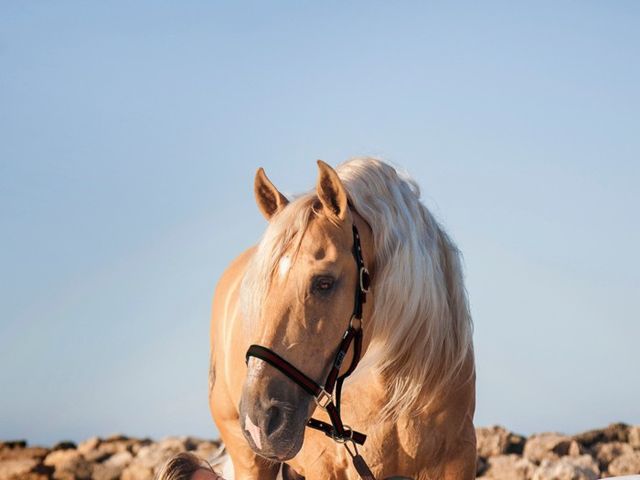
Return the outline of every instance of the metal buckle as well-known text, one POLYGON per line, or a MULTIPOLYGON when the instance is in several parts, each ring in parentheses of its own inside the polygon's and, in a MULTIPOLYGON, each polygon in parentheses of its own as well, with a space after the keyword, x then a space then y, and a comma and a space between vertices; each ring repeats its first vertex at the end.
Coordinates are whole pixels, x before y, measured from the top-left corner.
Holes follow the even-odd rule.
POLYGON ((333 396, 329 393, 323 388, 322 387, 320 392, 314 399, 317 405, 321 408, 325 410, 326 410, 328 405, 333 402, 333 396))
POLYGON ((370 288, 370 278, 369 272, 367 268, 366 267, 362 267, 360 268, 359 277, 359 282, 361 291, 365 293, 368 293, 370 288), (368 278, 369 282, 365 289, 364 280, 364 276, 365 274, 368 278))

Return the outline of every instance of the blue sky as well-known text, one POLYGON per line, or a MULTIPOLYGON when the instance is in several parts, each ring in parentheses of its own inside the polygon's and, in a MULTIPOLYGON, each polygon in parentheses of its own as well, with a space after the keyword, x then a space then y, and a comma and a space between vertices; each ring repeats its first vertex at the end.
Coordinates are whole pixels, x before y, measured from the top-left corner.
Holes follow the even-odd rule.
POLYGON ((637 210, 640 203, 640 5, 636 2, 559 2, 248 2, 3 2, 0 6, 0 371, 0 438, 22 437, 41 444, 115 432, 158 437, 171 434, 217 435, 207 408, 208 320, 213 287, 228 261, 258 239, 265 226, 251 195, 254 171, 261 165, 283 192, 299 192, 314 186, 317 157, 334 165, 354 155, 376 155, 405 168, 421 183, 424 201, 444 223, 464 253, 468 288, 474 317, 478 376, 477 425, 500 423, 522 433, 546 430, 573 432, 617 421, 640 423, 637 362, 640 333, 640 227, 637 210))

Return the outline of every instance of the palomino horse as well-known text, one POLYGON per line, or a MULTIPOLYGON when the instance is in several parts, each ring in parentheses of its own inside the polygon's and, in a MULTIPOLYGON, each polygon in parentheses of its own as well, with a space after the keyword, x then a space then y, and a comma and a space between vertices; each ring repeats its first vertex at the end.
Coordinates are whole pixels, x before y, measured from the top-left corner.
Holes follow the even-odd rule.
POLYGON ((356 479, 363 473, 350 462, 356 445, 349 440, 352 430, 368 435, 365 443, 356 447, 377 479, 395 476, 434 480, 475 479, 476 443, 473 419, 475 404, 475 371, 471 335, 472 329, 458 249, 419 199, 419 188, 413 180, 377 159, 365 158, 348 161, 335 170, 320 160, 316 189, 291 201, 279 192, 259 168, 254 182, 257 205, 269 222, 262 240, 233 261, 218 283, 214 299, 211 329, 210 409, 233 463, 236 479, 274 479, 282 462, 306 479, 356 479), (346 423, 338 442, 321 431, 305 428, 313 414, 330 431, 333 419, 321 407, 339 405, 339 393, 332 395, 333 385, 315 399, 284 367, 276 368, 280 358, 315 385, 322 385, 335 364, 343 375, 359 357, 355 342, 344 356, 339 349, 344 332, 356 319, 358 332, 363 332, 361 347, 362 359, 345 384, 338 416, 346 423), (252 343, 271 355, 271 363, 247 352, 252 343), (362 277, 369 269, 371 285, 365 302, 362 277), (355 317, 358 304, 362 307, 361 320, 355 317))

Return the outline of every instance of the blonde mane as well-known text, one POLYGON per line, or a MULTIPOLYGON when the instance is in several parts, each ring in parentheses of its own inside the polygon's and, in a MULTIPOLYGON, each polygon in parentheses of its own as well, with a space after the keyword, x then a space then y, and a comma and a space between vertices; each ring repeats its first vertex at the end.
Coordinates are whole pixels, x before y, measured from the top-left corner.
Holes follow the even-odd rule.
MULTIPOLYGON (((458 374, 471 352, 472 323, 465 291, 459 252, 446 233, 419 199, 420 191, 414 180, 385 163, 374 158, 356 158, 341 164, 336 170, 348 193, 351 204, 371 227, 375 253, 375 270, 372 281, 373 316, 363 321, 371 336, 371 344, 351 381, 357 381, 357 373, 372 367, 380 372, 387 383, 389 397, 383 415, 396 418, 402 414, 424 410, 458 374)), ((272 218, 243 279, 241 300, 244 316, 250 322, 256 320, 281 256, 291 248, 297 248, 309 224, 317 213, 314 205, 317 198, 312 191, 298 198, 272 218)))

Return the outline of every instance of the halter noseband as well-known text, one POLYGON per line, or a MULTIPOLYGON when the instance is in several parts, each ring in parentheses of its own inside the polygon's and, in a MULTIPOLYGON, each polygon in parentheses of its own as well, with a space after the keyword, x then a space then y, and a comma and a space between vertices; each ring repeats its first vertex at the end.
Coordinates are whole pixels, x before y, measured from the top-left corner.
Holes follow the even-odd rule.
POLYGON ((354 459, 358 456, 355 444, 363 445, 366 439, 366 435, 353 430, 342 422, 340 412, 341 391, 344 380, 353 373, 359 362, 362 351, 362 321, 363 307, 370 284, 370 275, 364 263, 359 233, 354 223, 353 227, 353 243, 352 252, 357 268, 357 278, 355 292, 354 308, 348 327, 343 336, 328 375, 323 386, 317 383, 293 365, 270 349, 259 345, 251 345, 246 354, 246 362, 251 357, 259 358, 277 369, 314 398, 317 405, 326 411, 332 424, 312 418, 308 420, 307 426, 323 432, 334 440, 340 443, 352 442, 354 454, 349 451, 354 459), (350 366, 344 374, 339 374, 342 363, 352 343, 354 347, 353 357, 350 366))

